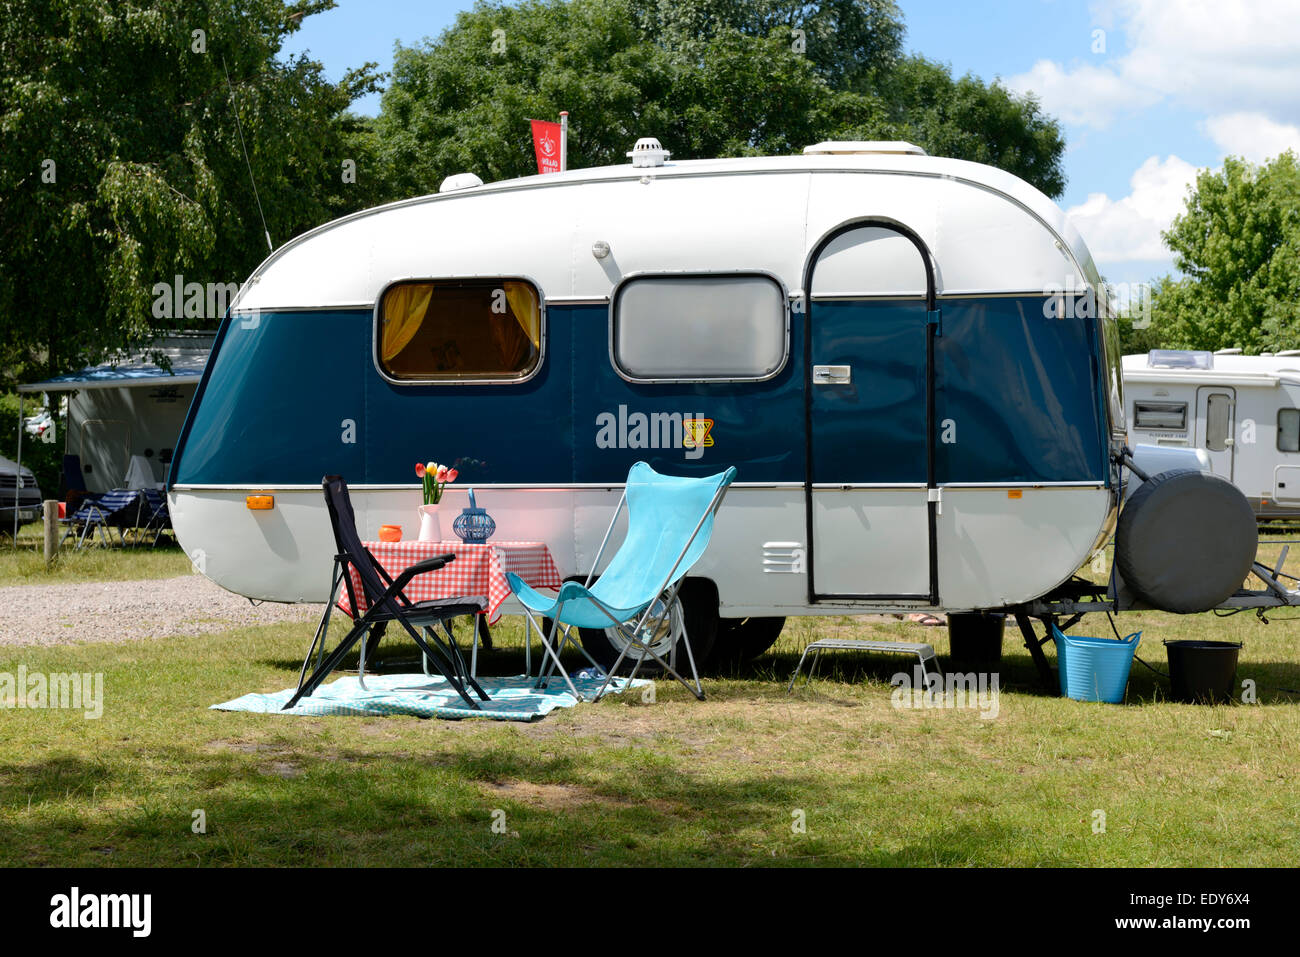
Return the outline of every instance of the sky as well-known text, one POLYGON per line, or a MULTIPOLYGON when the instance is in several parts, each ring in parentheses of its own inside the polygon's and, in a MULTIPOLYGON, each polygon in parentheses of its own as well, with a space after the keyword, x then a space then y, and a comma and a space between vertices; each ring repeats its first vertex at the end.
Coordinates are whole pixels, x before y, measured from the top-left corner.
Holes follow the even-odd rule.
MULTIPOLYGON (((1084 237, 1103 275, 1126 291, 1175 269, 1159 235, 1179 212, 1199 169, 1218 169, 1228 154, 1262 162, 1289 148, 1300 151, 1300 0, 967 0, 899 0, 907 28, 906 49, 949 64, 956 75, 970 73, 1022 93, 1034 93, 1046 111, 1063 122, 1067 189, 1057 200, 1084 237)), ((310 52, 334 79, 367 60, 389 69, 395 41, 410 45, 425 37, 436 37, 471 0, 341 0, 337 8, 308 18, 286 46, 286 53, 310 52)), ((381 106, 377 95, 358 101, 354 109, 374 116, 381 106)))

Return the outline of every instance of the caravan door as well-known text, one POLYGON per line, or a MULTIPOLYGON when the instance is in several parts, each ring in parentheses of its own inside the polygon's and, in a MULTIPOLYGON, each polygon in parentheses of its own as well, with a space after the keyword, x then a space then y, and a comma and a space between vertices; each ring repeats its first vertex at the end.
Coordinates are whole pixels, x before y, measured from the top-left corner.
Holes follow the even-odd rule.
POLYGON ((1206 451, 1210 459, 1214 473, 1230 481, 1233 480, 1235 444, 1235 389, 1221 386, 1203 387, 1197 389, 1196 437, 1198 446, 1206 451))
POLYGON ((933 559, 934 520, 930 503, 932 470, 929 306, 933 298, 932 271, 920 240, 889 224, 853 224, 830 234, 814 250, 805 281, 808 294, 806 319, 809 468, 806 490, 810 554, 809 587, 811 601, 859 600, 937 603, 937 573, 933 559))

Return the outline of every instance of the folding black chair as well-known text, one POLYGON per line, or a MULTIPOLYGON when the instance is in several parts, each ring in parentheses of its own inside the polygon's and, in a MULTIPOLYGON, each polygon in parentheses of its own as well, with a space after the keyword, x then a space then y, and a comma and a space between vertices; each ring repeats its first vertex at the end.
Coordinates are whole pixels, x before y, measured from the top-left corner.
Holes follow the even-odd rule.
POLYGON ((361 655, 364 662, 366 643, 372 629, 381 634, 389 622, 396 622, 404 628, 423 653, 427 667, 430 663, 472 709, 481 710, 467 689, 472 689, 482 701, 491 700, 466 667, 448 622, 456 617, 479 614, 487 608, 487 597, 479 596, 412 602, 403 591, 415 576, 440 569, 455 558, 454 553, 435 556, 406 568, 394 581, 360 541, 346 482, 339 476, 325 476, 321 482, 337 547, 329 599, 321 621, 301 668, 298 688, 283 709, 291 708, 302 698, 311 695, 328 674, 334 670, 357 642, 361 641, 361 655), (354 619, 352 629, 327 656, 325 650, 329 619, 341 585, 346 588, 354 619), (350 570, 354 567, 362 586, 362 596, 357 596, 350 570), (310 676, 306 674, 318 645, 317 666, 310 676), (446 633, 446 643, 438 635, 433 626, 440 625, 446 633), (367 611, 357 617, 363 604, 367 611))
POLYGON ((140 537, 147 537, 149 533, 153 533, 152 545, 157 546, 163 531, 172 529, 166 497, 163 491, 155 489, 142 489, 136 527, 140 537))

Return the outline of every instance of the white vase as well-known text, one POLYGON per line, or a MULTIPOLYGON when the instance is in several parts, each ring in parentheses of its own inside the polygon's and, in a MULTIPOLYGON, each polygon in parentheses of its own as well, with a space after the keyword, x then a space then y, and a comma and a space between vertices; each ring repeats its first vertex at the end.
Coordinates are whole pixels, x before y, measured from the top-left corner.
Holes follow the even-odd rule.
POLYGON ((419 541, 442 541, 439 517, 440 504, 421 505, 418 509, 420 517, 419 541))

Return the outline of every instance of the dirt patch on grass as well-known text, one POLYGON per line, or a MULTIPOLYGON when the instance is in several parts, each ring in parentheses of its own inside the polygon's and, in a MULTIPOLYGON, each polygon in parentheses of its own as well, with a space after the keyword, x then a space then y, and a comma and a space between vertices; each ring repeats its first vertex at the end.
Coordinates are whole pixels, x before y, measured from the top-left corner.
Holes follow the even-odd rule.
POLYGON ((581 785, 572 784, 558 785, 512 780, 497 782, 488 782, 484 786, 488 793, 498 799, 506 799, 554 810, 574 809, 593 804, 623 808, 644 807, 666 814, 682 811, 678 805, 660 798, 632 799, 623 796, 604 794, 581 785))

